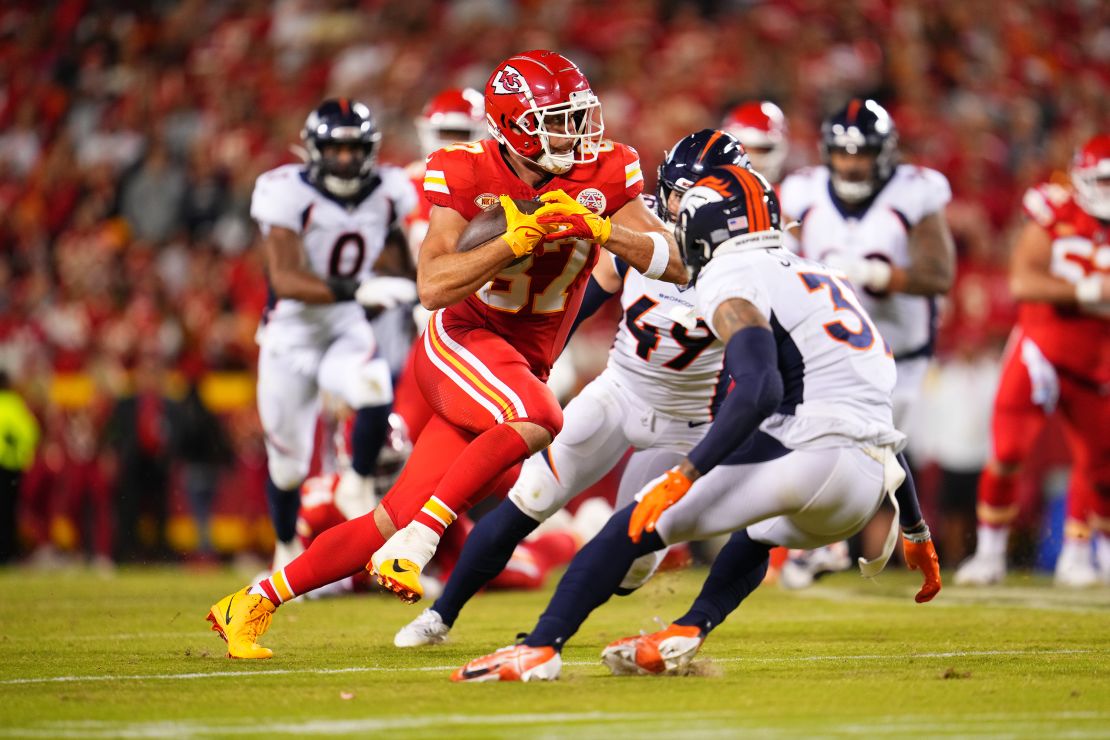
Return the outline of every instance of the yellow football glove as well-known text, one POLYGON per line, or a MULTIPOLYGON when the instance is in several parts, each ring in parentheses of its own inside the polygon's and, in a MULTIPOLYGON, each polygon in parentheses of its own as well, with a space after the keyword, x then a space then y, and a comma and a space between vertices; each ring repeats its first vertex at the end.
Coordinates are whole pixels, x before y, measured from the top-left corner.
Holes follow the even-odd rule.
POLYGON ((638 502, 632 513, 628 530, 629 536, 633 542, 639 543, 644 531, 654 532, 656 524, 663 512, 684 497, 692 485, 691 481, 676 467, 667 471, 661 476, 648 483, 637 497, 638 502))
POLYGON ((570 238, 581 239, 604 245, 611 235, 612 225, 609 218, 600 216, 573 199, 562 189, 541 194, 540 200, 546 204, 536 211, 540 225, 558 225, 563 228, 555 230, 543 237, 543 242, 552 242, 570 238))
POLYGON ((548 230, 537 222, 537 213, 525 214, 517 208, 512 198, 507 195, 500 195, 499 199, 505 214, 506 222, 506 229, 501 238, 510 246, 515 256, 520 257, 531 253, 548 230))

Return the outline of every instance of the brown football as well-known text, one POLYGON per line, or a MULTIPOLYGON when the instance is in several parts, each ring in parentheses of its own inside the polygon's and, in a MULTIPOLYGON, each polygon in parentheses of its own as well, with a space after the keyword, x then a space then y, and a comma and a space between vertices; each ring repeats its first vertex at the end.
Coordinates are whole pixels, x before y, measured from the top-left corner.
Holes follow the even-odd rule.
MULTIPOLYGON (((456 252, 464 252, 469 251, 501 235, 505 231, 506 221, 503 209, 499 202, 488 209, 480 212, 470 221, 458 240, 456 246, 456 252)), ((544 204, 535 200, 514 199, 514 203, 522 213, 531 214, 544 204)))

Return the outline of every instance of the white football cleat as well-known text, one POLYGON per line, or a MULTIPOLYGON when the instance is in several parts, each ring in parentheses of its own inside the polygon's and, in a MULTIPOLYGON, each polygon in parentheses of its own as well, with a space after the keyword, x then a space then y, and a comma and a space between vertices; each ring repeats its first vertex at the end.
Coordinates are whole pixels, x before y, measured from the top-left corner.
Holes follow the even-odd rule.
POLYGON ((616 676, 684 673, 705 640, 698 627, 672 624, 664 629, 653 633, 623 638, 608 645, 601 654, 602 661, 616 676))
POLYGON ((807 589, 817 579, 830 573, 845 571, 853 567, 846 541, 832 544, 796 554, 798 551, 791 551, 792 556, 784 563, 779 576, 781 586, 789 590, 807 589))
POLYGON ((962 563, 957 570, 954 577, 955 584, 963 586, 986 586, 1000 584, 1005 577, 1007 569, 1004 555, 991 555, 977 552, 962 563))
POLYGON ((394 638, 394 645, 399 648, 403 648, 442 644, 447 641, 450 628, 435 610, 428 608, 397 632, 394 638))
POLYGON ((1055 567, 1054 583, 1058 586, 1072 588, 1086 588, 1096 585, 1100 580, 1092 556, 1090 541, 1082 540, 1065 539, 1055 567))

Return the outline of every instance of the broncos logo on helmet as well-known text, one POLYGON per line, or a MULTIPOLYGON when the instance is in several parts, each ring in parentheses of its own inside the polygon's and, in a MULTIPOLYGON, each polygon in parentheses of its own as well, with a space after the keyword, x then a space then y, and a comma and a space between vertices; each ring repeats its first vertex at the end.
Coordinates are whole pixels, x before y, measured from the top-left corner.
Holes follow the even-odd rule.
POLYGON ((772 248, 781 246, 782 224, 779 202, 773 187, 761 174, 740 166, 727 165, 710 169, 686 191, 681 201, 675 233, 680 250, 691 275, 691 285, 695 282, 698 274, 718 250, 727 246, 742 248, 772 248))

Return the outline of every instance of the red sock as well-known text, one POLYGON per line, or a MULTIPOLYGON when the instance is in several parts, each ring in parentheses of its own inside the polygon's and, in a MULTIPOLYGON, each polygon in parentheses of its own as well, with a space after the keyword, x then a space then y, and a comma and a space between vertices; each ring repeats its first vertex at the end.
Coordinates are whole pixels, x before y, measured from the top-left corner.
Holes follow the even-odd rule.
POLYGON ((462 513, 489 495, 500 477, 508 470, 528 457, 529 449, 522 436, 510 427, 500 424, 480 434, 465 448, 448 470, 436 488, 434 496, 453 512, 462 513))
POLYGON ((413 517, 413 521, 421 524, 432 530, 438 537, 442 537, 445 531, 455 520, 458 516, 453 510, 436 496, 434 494, 413 517))
POLYGON ((993 472, 988 465, 981 474, 978 491, 978 503, 997 508, 1004 508, 1014 505, 1016 501, 1018 476, 1014 474, 1004 475, 993 472))
POLYGON ((294 595, 299 595, 363 571, 373 554, 385 543, 374 520, 374 512, 365 515, 345 522, 325 531, 315 538, 309 548, 285 567, 284 576, 289 588, 294 595))

